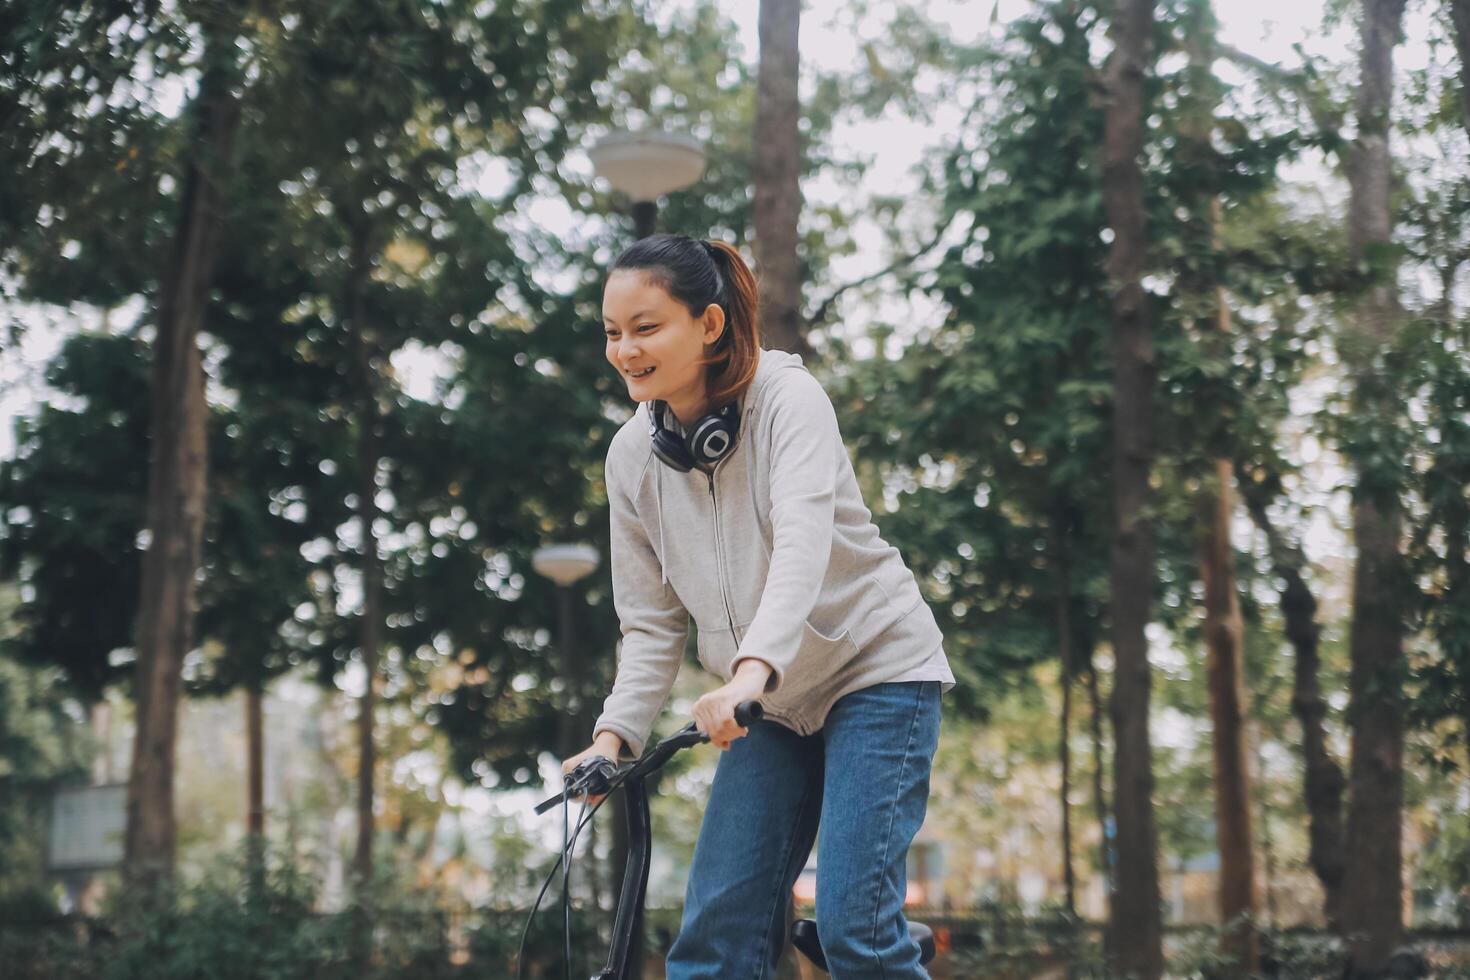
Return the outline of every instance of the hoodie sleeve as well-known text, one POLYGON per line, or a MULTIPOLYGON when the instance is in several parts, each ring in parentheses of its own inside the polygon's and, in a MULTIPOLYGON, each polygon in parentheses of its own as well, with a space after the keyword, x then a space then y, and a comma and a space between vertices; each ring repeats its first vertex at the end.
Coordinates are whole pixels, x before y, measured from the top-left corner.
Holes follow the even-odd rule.
POLYGON ((594 727, 594 734, 605 730, 618 734, 634 757, 640 756, 677 675, 682 660, 688 631, 688 613, 670 585, 664 582, 657 554, 624 486, 618 480, 611 452, 604 471, 610 506, 611 570, 614 602, 622 637, 614 686, 594 727))
POLYGON ((806 371, 789 371, 769 395, 771 524, 773 529, 772 554, 758 609, 730 668, 734 671, 742 659, 753 658, 767 662, 774 669, 766 687, 767 694, 779 689, 803 639, 804 624, 819 596, 831 555, 838 475, 845 452, 832 403, 819 382, 806 371))

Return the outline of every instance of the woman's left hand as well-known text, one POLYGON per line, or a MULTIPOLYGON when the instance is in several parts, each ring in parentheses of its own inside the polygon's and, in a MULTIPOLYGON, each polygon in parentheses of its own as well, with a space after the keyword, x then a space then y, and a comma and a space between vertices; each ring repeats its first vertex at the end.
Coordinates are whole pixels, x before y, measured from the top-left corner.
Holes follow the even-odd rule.
POLYGON ((750 700, 760 700, 773 669, 765 662, 755 659, 741 661, 733 678, 723 686, 702 696, 695 704, 692 713, 698 730, 709 735, 711 743, 727 751, 735 739, 746 736, 748 730, 734 721, 734 710, 740 703, 750 700))

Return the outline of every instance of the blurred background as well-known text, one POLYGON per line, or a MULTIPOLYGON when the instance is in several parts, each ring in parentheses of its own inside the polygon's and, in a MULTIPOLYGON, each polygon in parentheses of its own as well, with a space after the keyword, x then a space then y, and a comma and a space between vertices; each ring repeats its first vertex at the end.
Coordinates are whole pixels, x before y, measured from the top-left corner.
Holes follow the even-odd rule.
MULTIPOLYGON (((0 956, 13 977, 510 977, 530 907, 561 846, 561 816, 530 811, 560 786, 560 760, 584 748, 612 679, 619 636, 607 562, 606 446, 635 406, 604 359, 599 299, 605 266, 636 237, 664 230, 737 244, 759 273, 766 346, 799 352, 830 394, 875 523, 908 560, 941 624, 958 685, 948 696, 927 821, 909 856, 909 914, 940 932, 936 977, 1470 975, 1470 0, 807 2, 83 0, 8 4, 0 14, 0 956)), ((683 752, 653 786, 654 855, 639 975, 661 978, 716 751, 683 752)), ((627 824, 610 804, 579 843, 571 886, 574 975, 602 967, 628 839, 627 824)), ((526 937, 526 976, 564 975, 559 882, 526 937)), ((691 649, 656 735, 677 731, 707 689, 691 649)), ((814 863, 794 892, 796 915, 811 914, 814 863)), ((788 955, 783 977, 814 975, 788 955)))

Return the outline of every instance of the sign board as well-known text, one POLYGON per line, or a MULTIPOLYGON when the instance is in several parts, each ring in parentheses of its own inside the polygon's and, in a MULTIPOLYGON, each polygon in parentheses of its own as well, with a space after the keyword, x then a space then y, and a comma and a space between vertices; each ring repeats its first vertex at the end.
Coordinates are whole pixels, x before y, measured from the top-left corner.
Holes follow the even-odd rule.
POLYGON ((120 783, 102 786, 74 787, 58 790, 52 799, 47 858, 49 870, 56 872, 101 870, 121 865, 124 855, 127 785, 120 783))

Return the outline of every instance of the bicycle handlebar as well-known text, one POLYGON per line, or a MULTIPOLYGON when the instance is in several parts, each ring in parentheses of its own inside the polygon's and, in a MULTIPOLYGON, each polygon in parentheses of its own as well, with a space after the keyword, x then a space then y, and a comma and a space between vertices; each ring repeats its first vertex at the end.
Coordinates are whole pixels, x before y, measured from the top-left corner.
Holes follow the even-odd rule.
POLYGON ((736 707, 734 714, 736 722, 745 728, 749 728, 752 723, 764 716, 764 706, 760 701, 752 700, 739 703, 736 707))
MULTIPOLYGON (((534 811, 539 816, 564 800, 577 798, 590 788, 598 795, 606 795, 633 775, 642 776, 659 768, 678 751, 689 746, 709 742, 709 737, 692 722, 678 732, 649 748, 638 760, 620 769, 612 768, 614 763, 602 756, 592 756, 566 776, 572 782, 564 791, 537 804, 534 811)), ((765 714, 763 704, 756 700, 748 700, 737 705, 734 712, 735 721, 743 728, 748 728, 765 714)))

